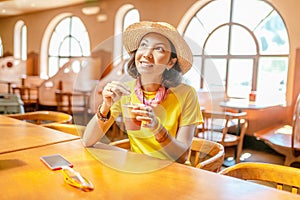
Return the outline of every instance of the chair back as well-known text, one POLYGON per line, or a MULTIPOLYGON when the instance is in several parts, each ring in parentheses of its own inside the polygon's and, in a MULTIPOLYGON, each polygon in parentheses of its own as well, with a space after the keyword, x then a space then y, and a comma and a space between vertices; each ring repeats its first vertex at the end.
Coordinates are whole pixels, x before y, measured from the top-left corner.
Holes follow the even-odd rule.
POLYGON ((266 185, 271 186, 275 184, 277 189, 282 190, 288 190, 293 193, 297 193, 300 187, 300 169, 297 168, 280 165, 265 163, 246 162, 244 163, 239 163, 230 167, 226 168, 218 173, 229 176, 245 180, 254 181, 258 181, 258 183, 266 185))
POLYGON ((72 116, 66 113, 59 112, 55 111, 32 111, 34 112, 30 112, 15 114, 10 114, 6 116, 17 119, 26 121, 32 123, 40 125, 52 123, 56 122, 57 123, 70 123, 72 120, 72 116))
POLYGON ((300 93, 297 98, 297 100, 294 109, 293 122, 292 139, 292 147, 293 155, 296 157, 300 156, 300 93))
POLYGON ((239 113, 227 112, 205 111, 202 112, 204 122, 201 129, 199 133, 197 133, 197 137, 203 138, 209 140, 220 143, 225 147, 236 147, 236 153, 235 157, 236 163, 240 163, 240 158, 242 151, 244 137, 248 126, 248 123, 246 119, 247 114, 248 113, 244 112, 239 113))
POLYGON ((215 142, 199 138, 194 137, 189 151, 187 160, 186 164, 190 165, 194 167, 210 171, 217 172, 219 171, 223 163, 224 159, 224 154, 225 154, 223 145, 220 144, 215 142))
POLYGON ((238 132, 239 132, 239 136, 243 136, 241 133, 244 127, 242 125, 245 123, 247 114, 246 112, 237 113, 229 112, 223 112, 207 111, 203 111, 202 113, 204 122, 203 127, 202 126, 203 131, 216 131, 221 132, 223 133, 222 140, 220 141, 224 142, 226 134, 231 130, 228 130, 233 128, 231 127, 235 127, 235 130, 239 124, 240 126, 238 132))

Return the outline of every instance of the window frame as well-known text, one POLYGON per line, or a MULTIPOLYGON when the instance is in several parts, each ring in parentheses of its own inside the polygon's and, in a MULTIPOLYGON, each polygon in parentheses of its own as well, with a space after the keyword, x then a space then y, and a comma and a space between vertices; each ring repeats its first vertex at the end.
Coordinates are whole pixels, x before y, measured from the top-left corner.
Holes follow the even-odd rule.
MULTIPOLYGON (((199 88, 195 88, 198 90, 204 90, 205 86, 205 75, 203 71, 204 69, 204 64, 206 59, 227 59, 226 70, 226 80, 224 90, 225 99, 232 98, 240 98, 238 97, 228 96, 228 83, 229 63, 230 59, 253 59, 253 71, 252 76, 251 91, 257 91, 258 83, 259 63, 261 58, 268 57, 284 58, 289 59, 289 51, 290 43, 288 35, 288 31, 284 20, 277 9, 273 5, 268 2, 263 0, 271 9, 271 13, 276 12, 282 21, 284 25, 285 30, 287 34, 287 40, 288 52, 280 54, 265 54, 260 51, 259 40, 258 42, 257 37, 255 34, 255 30, 252 30, 243 24, 232 21, 232 12, 230 12, 230 17, 228 22, 218 26, 214 27, 214 30, 210 32, 206 37, 201 54, 195 54, 193 50, 194 44, 190 45, 192 49, 195 58, 201 59, 200 74, 200 79, 199 88), (206 55, 204 51, 207 41, 216 30, 222 26, 226 26, 239 26, 243 28, 248 31, 256 45, 256 53, 252 55, 232 55, 229 53, 230 49, 230 36, 227 48, 227 55, 206 55)), ((208 5, 214 1, 207 1, 205 2, 199 2, 195 3, 185 15, 182 19, 178 26, 179 31, 186 39, 191 40, 186 36, 186 32, 188 29, 192 20, 195 20, 196 15, 204 8, 208 5)), ((286 73, 286 77, 285 88, 288 84, 288 72, 289 64, 287 61, 287 68, 285 72, 286 73)), ((232 11, 234 0, 230 0, 230 11, 232 11)), ((229 36, 231 33, 231 28, 229 28, 229 36)), ((285 96, 286 98, 286 91, 285 96)))
POLYGON ((60 19, 54 26, 49 38, 48 51, 47 63, 48 63, 47 73, 47 77, 51 77, 55 75, 60 68, 66 63, 72 59, 86 57, 90 56, 91 51, 90 50, 90 40, 86 27, 83 22, 78 16, 73 15, 69 15, 60 19), (57 45, 58 44, 55 55, 50 53, 50 49, 52 44, 53 35, 57 33, 57 28, 59 25, 68 20, 69 20, 67 34, 66 33, 61 41, 55 41, 57 45), (60 51, 62 47, 62 45, 67 41, 65 40, 69 40, 70 42, 75 40, 79 47, 80 51, 80 55, 74 55, 72 52, 71 44, 69 44, 68 53, 67 55, 61 55, 60 51), (86 32, 86 37, 83 37, 84 41, 81 40, 74 35, 74 31, 75 31, 72 26, 76 20, 80 23, 79 25, 84 27, 85 28, 82 32, 86 32), (52 67, 51 62, 52 58, 57 59, 57 64, 56 68, 57 68, 56 72, 52 72, 52 74, 49 68, 51 65, 52 67), (84 44, 88 47, 85 50, 82 44, 84 44), (86 45, 87 40, 88 44, 86 45), (63 62, 63 64, 60 63, 63 62))

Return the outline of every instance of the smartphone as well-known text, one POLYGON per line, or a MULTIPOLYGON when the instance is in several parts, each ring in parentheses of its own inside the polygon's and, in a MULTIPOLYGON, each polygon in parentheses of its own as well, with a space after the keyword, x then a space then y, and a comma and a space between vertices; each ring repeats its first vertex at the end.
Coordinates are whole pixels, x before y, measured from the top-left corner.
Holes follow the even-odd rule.
POLYGON ((62 155, 58 154, 52 154, 54 155, 41 156, 40 159, 44 164, 52 170, 55 170, 62 169, 63 166, 66 166, 73 167, 73 164, 64 158, 62 155))

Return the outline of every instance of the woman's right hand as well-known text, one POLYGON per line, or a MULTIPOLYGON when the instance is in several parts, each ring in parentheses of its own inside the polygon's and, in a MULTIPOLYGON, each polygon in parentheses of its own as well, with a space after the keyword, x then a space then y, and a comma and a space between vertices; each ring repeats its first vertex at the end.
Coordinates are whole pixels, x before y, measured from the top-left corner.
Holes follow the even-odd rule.
POLYGON ((130 95, 130 88, 126 85, 120 82, 116 81, 111 81, 113 82, 107 83, 102 92, 103 99, 103 103, 104 103, 106 107, 111 107, 114 102, 118 101, 121 97, 121 96, 126 95, 130 95))

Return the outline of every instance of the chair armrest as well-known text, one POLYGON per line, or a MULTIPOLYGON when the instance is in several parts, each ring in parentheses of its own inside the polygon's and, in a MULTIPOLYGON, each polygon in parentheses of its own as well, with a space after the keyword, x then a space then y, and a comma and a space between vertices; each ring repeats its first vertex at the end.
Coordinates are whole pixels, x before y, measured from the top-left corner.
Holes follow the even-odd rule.
POLYGON ((109 143, 109 145, 115 146, 125 149, 129 150, 130 148, 130 144, 129 139, 124 139, 120 140, 109 143))

